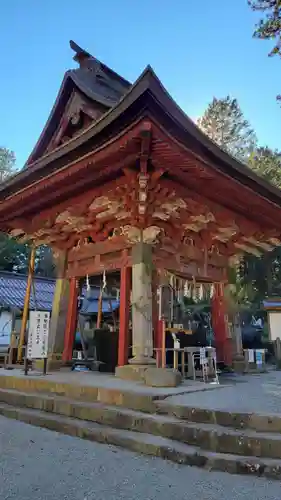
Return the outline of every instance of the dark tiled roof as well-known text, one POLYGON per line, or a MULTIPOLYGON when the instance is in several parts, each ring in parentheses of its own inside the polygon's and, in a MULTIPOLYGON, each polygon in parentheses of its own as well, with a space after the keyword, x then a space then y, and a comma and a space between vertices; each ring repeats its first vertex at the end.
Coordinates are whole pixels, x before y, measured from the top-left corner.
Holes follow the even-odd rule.
MULTIPOLYGON (((25 275, 4 272, 0 272, 0 306, 5 307, 23 309, 27 283, 27 276, 25 275)), ((34 284, 36 300, 36 307, 41 310, 51 311, 55 285, 55 280, 43 278, 34 278, 34 284)), ((30 309, 35 309, 35 305, 33 289, 32 288, 30 300, 30 309)))
POLYGON ((69 76, 81 91, 88 97, 94 101, 98 102, 104 105, 109 108, 117 104, 117 103, 129 88, 129 86, 122 85, 122 86, 111 79, 107 81, 102 79, 95 78, 91 72, 83 68, 79 68, 74 70, 70 70, 68 73, 69 76))
MULTIPOLYGON (((0 272, 0 307, 23 309, 27 283, 27 276, 25 275, 7 272, 0 272)), ((55 279, 36 277, 34 279, 35 297, 35 301, 33 289, 31 290, 30 305, 31 310, 36 308, 42 310, 51 311, 55 287, 55 279)), ((85 297, 83 301, 81 312, 85 314, 96 314, 98 310, 98 300, 100 292, 98 287, 91 287, 89 296, 84 288, 82 295, 85 297)), ((102 306, 103 313, 111 312, 110 302, 105 294, 102 306)), ((119 307, 119 302, 113 299, 112 300, 112 309, 114 310, 119 307)))

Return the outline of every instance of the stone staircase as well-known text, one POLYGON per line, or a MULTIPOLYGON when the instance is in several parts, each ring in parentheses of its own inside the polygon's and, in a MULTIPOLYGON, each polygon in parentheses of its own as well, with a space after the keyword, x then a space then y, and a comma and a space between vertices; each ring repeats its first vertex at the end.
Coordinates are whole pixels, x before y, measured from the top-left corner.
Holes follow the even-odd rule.
POLYGON ((281 480, 281 416, 268 416, 207 410, 171 405, 165 400, 152 399, 149 395, 124 395, 113 394, 108 390, 97 390, 91 393, 91 402, 89 401, 90 393, 84 388, 76 388, 45 383, 42 393, 42 383, 38 385, 29 380, 0 377, 0 414, 33 425, 42 427, 81 438, 122 447, 136 452, 160 457, 177 463, 198 466, 210 470, 218 470, 236 474, 248 474, 281 480), (140 411, 141 404, 144 411, 140 411))

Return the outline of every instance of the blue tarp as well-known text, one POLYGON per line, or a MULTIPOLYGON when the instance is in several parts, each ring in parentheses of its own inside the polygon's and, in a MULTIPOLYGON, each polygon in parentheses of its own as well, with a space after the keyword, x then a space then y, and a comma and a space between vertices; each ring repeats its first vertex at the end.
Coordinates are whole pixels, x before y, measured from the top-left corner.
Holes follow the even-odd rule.
MULTIPOLYGON (((83 302, 83 305, 81 309, 81 313, 86 314, 97 314, 98 312, 98 300, 88 300, 85 298, 83 302)), ((111 311, 111 307, 113 311, 119 308, 119 301, 113 300, 111 302, 111 306, 110 305, 110 301, 107 299, 103 299, 102 304, 102 312, 105 313, 110 313, 111 311)))
POLYGON ((281 299, 268 299, 263 301, 263 307, 266 309, 270 309, 281 308, 281 299))

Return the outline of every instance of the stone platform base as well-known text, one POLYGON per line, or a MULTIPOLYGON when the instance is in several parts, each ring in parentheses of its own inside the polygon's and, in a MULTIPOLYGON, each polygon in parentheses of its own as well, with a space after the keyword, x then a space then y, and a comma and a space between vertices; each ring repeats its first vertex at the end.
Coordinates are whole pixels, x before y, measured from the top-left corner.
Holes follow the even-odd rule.
MULTIPOLYGON (((262 394, 265 379, 261 378, 257 388, 256 384, 226 386, 225 393, 221 387, 191 381, 178 388, 153 388, 137 383, 123 381, 115 377, 103 374, 63 372, 45 375, 32 373, 25 377, 21 368, 13 371, 0 370, 0 414, 33 425, 96 442, 122 447, 135 452, 172 461, 181 465, 199 466, 206 470, 216 470, 238 474, 247 474, 281 481, 281 418, 279 414, 270 415, 254 413, 253 409, 257 403, 251 403, 251 388, 255 389, 253 395, 262 394), (229 402, 242 394, 249 400, 246 405, 239 396, 233 414, 229 402), (212 398, 205 396, 208 390, 216 391, 212 398), (199 400, 198 387, 201 385, 203 391, 199 400), (215 407, 208 403, 208 399, 213 399, 215 407), (192 397, 188 388, 195 392, 192 397)), ((275 392, 272 399, 265 396, 264 404, 258 404, 259 408, 265 408, 270 401, 276 405, 275 392)), ((165 370, 154 368, 154 384, 158 373, 160 378, 165 370)), ((275 382, 280 383, 280 376, 275 374, 275 382)))
POLYGON ((144 365, 126 365, 121 367, 117 367, 115 373, 116 377, 124 380, 128 380, 137 382, 141 382, 148 386, 153 387, 176 387, 181 384, 182 379, 180 373, 175 370, 163 368, 158 368, 154 366, 144 365))
POLYGON ((238 354, 233 357, 232 367, 235 373, 244 373, 245 371, 246 365, 244 356, 238 354))
MULTIPOLYGON (((51 372, 60 370, 65 364, 62 360, 60 355, 54 355, 47 358, 47 372, 51 372)), ((34 361, 34 369, 39 371, 43 371, 44 364, 44 360, 43 359, 39 359, 34 361)))

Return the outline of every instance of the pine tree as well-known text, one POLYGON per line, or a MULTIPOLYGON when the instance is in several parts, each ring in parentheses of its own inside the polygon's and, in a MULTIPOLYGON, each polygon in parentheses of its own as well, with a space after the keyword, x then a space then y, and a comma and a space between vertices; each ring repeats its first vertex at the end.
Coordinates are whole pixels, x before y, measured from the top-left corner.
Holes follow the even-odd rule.
POLYGON ((5 148, 1 147, 0 148, 0 183, 4 182, 6 179, 16 173, 15 166, 15 156, 13 152, 5 148))
POLYGON ((263 18, 259 21, 254 32, 254 37, 262 39, 266 39, 275 40, 275 44, 273 48, 269 54, 271 56, 277 54, 281 55, 281 0, 248 0, 248 3, 253 10, 263 12, 264 14, 263 18))
POLYGON ((251 128, 249 122, 245 119, 237 100, 227 96, 226 98, 218 99, 214 97, 212 102, 209 105, 204 114, 198 121, 198 125, 204 133, 210 137, 218 146, 241 161, 247 161, 256 144, 256 137, 254 132, 251 128))
POLYGON ((254 152, 253 152, 249 159, 249 165, 254 171, 277 187, 281 188, 281 154, 278 150, 273 151, 268 147, 260 147, 254 152))

